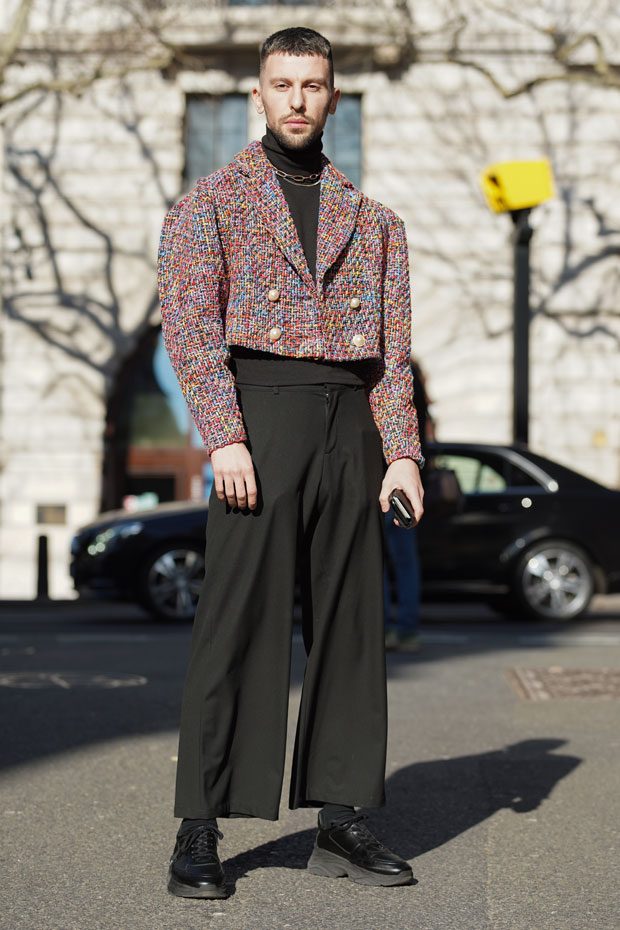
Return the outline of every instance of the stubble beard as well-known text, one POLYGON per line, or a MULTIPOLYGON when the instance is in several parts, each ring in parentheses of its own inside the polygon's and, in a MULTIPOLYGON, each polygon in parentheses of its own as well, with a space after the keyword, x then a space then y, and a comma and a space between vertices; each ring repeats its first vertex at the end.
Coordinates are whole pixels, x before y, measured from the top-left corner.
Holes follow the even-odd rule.
MULTIPOLYGON (((280 144, 284 147, 298 151, 303 150, 311 146, 323 131, 323 127, 314 127, 308 136, 304 135, 286 134, 280 128, 269 126, 274 136, 280 144)), ((287 119, 291 119, 290 115, 287 119)))

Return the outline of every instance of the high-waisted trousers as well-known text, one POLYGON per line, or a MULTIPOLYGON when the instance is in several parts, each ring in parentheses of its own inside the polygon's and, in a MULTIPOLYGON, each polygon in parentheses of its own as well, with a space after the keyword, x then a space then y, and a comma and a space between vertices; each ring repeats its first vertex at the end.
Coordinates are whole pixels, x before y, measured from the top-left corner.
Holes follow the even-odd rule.
POLYGON ((258 499, 256 510, 234 508, 211 491, 205 544, 205 575, 195 615, 182 705, 174 814, 184 818, 251 816, 277 821, 284 773, 294 607, 296 586, 301 596, 303 641, 307 655, 292 760, 288 808, 319 807, 325 802, 374 807, 383 806, 387 734, 387 712, 383 585, 384 535, 379 496, 385 468, 380 436, 363 385, 338 383, 272 385, 242 383, 237 379, 237 397, 244 419, 257 483, 258 499))

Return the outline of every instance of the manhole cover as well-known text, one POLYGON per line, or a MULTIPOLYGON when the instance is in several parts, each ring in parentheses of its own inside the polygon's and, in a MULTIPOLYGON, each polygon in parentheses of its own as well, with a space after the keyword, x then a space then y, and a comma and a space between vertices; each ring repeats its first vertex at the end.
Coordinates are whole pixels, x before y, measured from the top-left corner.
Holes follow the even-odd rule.
POLYGON ((96 673, 74 672, 59 671, 55 672, 0 672, 0 687, 34 690, 50 688, 69 689, 112 689, 141 686, 147 684, 148 679, 141 675, 120 673, 112 675, 96 673))
POLYGON ((555 667, 528 669, 516 668, 508 670, 507 674, 511 683, 521 698, 533 701, 544 701, 554 699, 609 699, 620 698, 620 669, 602 668, 586 669, 555 667))

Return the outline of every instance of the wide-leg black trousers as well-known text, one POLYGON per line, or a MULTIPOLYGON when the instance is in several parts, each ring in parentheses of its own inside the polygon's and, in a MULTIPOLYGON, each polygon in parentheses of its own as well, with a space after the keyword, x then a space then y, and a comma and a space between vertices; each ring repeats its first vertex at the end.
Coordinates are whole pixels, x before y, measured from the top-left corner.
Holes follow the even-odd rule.
POLYGON ((387 735, 386 674, 384 640, 383 564, 384 552, 383 517, 378 498, 385 468, 380 438, 363 385, 328 383, 283 385, 237 384, 237 396, 244 418, 257 481, 259 503, 254 511, 234 508, 211 492, 206 536, 205 575, 195 617, 182 706, 174 813, 178 817, 250 816, 278 820, 285 755, 296 565, 303 603, 303 632, 307 658, 294 746, 289 799, 290 810, 329 802, 374 807, 385 805, 384 785, 387 735))

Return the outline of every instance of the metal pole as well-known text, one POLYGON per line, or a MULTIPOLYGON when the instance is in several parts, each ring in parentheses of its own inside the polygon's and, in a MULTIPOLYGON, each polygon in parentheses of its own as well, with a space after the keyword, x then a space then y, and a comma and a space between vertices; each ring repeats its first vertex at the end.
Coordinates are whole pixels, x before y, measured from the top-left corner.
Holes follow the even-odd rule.
POLYGON ((530 315, 529 295, 530 273, 529 261, 530 251, 530 242, 533 232, 529 224, 530 208, 510 212, 514 225, 513 235, 514 255, 513 349, 513 442, 527 444, 529 440, 529 337, 530 315))

